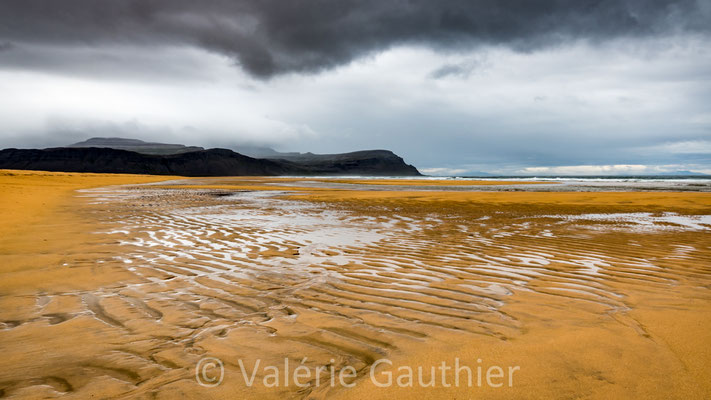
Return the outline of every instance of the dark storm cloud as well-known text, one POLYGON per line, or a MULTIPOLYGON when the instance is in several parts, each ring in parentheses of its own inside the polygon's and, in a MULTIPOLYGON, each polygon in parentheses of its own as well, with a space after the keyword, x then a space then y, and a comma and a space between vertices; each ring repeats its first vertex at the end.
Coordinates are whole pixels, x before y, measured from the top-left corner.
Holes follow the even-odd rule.
MULTIPOLYGON (((118 0, 4 0, 0 6, 0 43, 65 46, 89 46, 122 45, 137 46, 184 45, 197 46, 232 57, 249 73, 260 78, 290 72, 315 72, 347 63, 359 57, 400 44, 426 45, 439 50, 459 50, 482 44, 501 44, 523 51, 577 39, 596 41, 622 37, 634 37, 708 31, 711 8, 706 0, 538 0, 473 0, 451 1, 393 0, 266 0, 256 1, 118 0)), ((0 50, 12 51, 12 46, 2 44, 0 50)), ((444 76, 457 72, 453 70, 438 73, 444 76)))

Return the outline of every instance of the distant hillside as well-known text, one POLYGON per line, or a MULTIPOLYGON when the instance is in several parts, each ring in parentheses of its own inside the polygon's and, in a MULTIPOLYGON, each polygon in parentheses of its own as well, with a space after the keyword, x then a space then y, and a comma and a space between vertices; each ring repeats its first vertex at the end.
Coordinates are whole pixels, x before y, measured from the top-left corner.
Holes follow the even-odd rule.
POLYGON ((84 141, 72 144, 66 147, 77 148, 87 148, 91 147, 100 148, 109 148, 123 150, 132 151, 144 154, 164 155, 177 154, 205 150, 201 147, 191 146, 187 146, 180 144, 171 144, 148 142, 136 139, 116 138, 109 138, 95 137, 84 141))
POLYGON ((240 153, 251 157, 291 163, 293 165, 297 165, 308 170, 318 170, 320 174, 342 174, 346 171, 356 171, 360 174, 367 175, 403 175, 407 176, 414 175, 420 175, 416 168, 405 163, 403 159, 391 151, 387 150, 366 150, 347 153, 327 154, 322 154, 291 152, 279 152, 268 147, 252 146, 237 146, 236 150, 240 153))
POLYGON ((419 175, 417 169, 404 163, 403 159, 388 151, 367 151, 343 154, 332 158, 326 158, 320 161, 298 162, 283 160, 255 159, 226 149, 211 149, 164 155, 148 154, 118 149, 90 147, 63 147, 47 149, 6 149, 0 151, 0 169, 44 170, 48 171, 145 174, 195 176, 259 176, 282 175, 397 175, 406 176, 419 175))
POLYGON ((291 167, 267 160, 254 159, 225 149, 215 149, 168 155, 153 155, 108 148, 55 148, 51 149, 7 149, 0 151, 0 168, 72 172, 121 173, 192 176, 278 175, 294 173, 291 167))
POLYGON ((403 159, 392 152, 387 150, 367 150, 355 152, 338 154, 327 154, 295 153, 299 155, 284 156, 285 152, 277 156, 267 158, 268 160, 296 165, 309 171, 313 174, 337 175, 342 174, 346 171, 354 171, 350 174, 381 176, 393 175, 410 176, 420 175, 419 171, 414 167, 405 163, 403 159))
POLYGON ((232 147, 232 149, 237 152, 254 158, 273 158, 288 159, 289 157, 302 155, 303 153, 294 152, 282 153, 284 152, 279 152, 271 148, 262 146, 246 145, 240 145, 232 147))

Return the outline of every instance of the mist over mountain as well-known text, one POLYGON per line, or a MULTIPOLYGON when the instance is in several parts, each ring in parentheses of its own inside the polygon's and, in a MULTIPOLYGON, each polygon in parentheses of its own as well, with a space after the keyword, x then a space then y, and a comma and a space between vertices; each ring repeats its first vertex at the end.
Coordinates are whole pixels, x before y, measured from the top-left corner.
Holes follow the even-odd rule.
POLYGON ((95 137, 87 140, 69 145, 66 147, 77 148, 85 148, 89 147, 102 148, 109 148, 132 151, 144 154, 153 154, 160 155, 177 154, 195 151, 204 150, 204 147, 192 146, 187 146, 180 144, 170 144, 151 142, 147 142, 137 139, 132 139, 113 137, 95 137))

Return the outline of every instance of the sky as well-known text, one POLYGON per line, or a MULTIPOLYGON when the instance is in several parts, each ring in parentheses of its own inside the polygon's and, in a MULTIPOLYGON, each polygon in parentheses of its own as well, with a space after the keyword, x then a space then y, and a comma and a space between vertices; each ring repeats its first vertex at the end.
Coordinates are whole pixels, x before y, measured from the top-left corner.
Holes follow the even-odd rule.
POLYGON ((3 0, 0 4, 0 148, 56 147, 95 137, 123 137, 209 147, 235 148, 244 144, 269 146, 281 151, 344 152, 365 149, 390 149, 429 175, 462 175, 478 173, 536 175, 564 174, 579 175, 655 174, 676 171, 711 172, 711 22, 711 0, 473 0, 451 1, 391 0, 200 0, 3 0))

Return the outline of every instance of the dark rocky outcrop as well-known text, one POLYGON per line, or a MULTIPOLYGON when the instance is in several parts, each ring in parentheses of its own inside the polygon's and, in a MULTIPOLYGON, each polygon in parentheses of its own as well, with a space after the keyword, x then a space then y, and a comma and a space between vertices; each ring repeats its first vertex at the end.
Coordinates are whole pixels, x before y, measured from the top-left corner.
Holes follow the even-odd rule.
POLYGON ((365 151, 335 155, 325 155, 308 160, 258 159, 250 157, 225 149, 211 149, 164 155, 144 154, 131 151, 109 148, 62 147, 46 149, 6 149, 0 151, 0 169, 16 169, 73 172, 124 173, 193 176, 252 176, 287 175, 419 175, 418 171, 393 153, 385 150, 365 151))
POLYGON ((325 154, 297 153, 286 157, 282 155, 268 158, 270 160, 297 166, 306 170, 311 174, 330 175, 339 175, 348 174, 352 175, 383 176, 393 175, 398 176, 415 176, 420 175, 416 168, 405 163, 403 159, 392 152, 387 150, 368 150, 339 154, 325 154))

